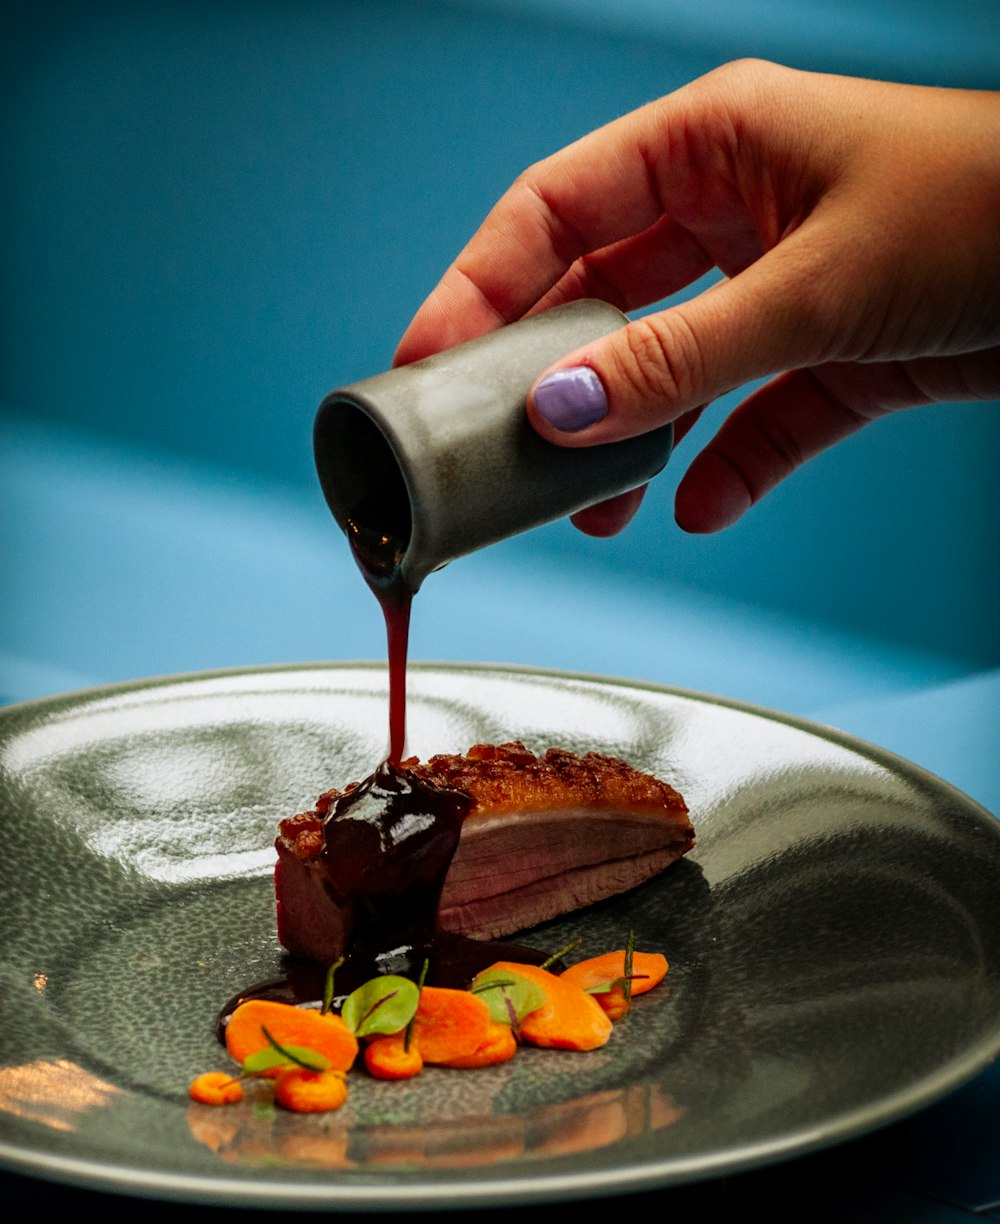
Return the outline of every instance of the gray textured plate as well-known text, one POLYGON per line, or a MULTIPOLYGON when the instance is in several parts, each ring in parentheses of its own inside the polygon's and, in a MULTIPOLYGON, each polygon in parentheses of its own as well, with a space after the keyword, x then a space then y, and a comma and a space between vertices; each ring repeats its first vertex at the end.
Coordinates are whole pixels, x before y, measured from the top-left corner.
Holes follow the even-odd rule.
POLYGON ((519 736, 535 747, 597 748, 664 775, 686 794, 700 835, 696 854, 635 893, 532 933, 532 942, 553 950, 579 932, 593 952, 620 945, 629 926, 672 961, 667 986, 642 999, 606 1048, 588 1055, 526 1050, 505 1066, 475 1073, 434 1069, 405 1087, 355 1078, 347 1107, 322 1118, 275 1114, 251 1101, 218 1111, 189 1104, 184 1087, 195 1072, 224 1064, 211 1032, 217 1006, 237 989, 279 972, 270 883, 273 827, 281 816, 308 806, 319 791, 370 771, 385 748, 385 668, 353 665, 222 673, 143 682, 26 704, 0 712, 0 789, 4 852, 0 860, 6 930, 0 963, 0 1158, 11 1169, 84 1184, 208 1202, 343 1209, 512 1204, 668 1185, 748 1168, 856 1135, 928 1103, 982 1069, 1000 1050, 1000 824, 968 798, 911 764, 819 726, 695 695, 583 677, 475 667, 412 668, 410 749, 421 755, 519 736))

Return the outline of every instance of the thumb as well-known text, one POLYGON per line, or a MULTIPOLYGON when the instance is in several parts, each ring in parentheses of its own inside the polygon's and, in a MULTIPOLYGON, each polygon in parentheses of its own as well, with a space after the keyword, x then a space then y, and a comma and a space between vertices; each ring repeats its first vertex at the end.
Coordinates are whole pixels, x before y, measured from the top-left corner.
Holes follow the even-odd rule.
POLYGON ((782 244, 732 279, 721 281, 694 299, 633 321, 615 332, 568 354, 537 380, 528 398, 528 414, 538 434, 562 446, 587 446, 633 437, 665 424, 747 382, 785 370, 835 358, 838 329, 845 321, 823 303, 821 286, 829 283, 810 258, 796 261, 796 251, 785 252, 782 244))

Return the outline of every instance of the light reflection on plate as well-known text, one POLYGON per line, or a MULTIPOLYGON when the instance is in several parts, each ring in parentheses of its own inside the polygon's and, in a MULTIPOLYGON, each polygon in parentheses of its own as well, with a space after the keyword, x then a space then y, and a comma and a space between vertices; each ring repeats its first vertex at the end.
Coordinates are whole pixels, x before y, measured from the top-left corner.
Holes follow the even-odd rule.
POLYGON ((251 1098, 227 1111, 190 1105, 184 1087, 194 1073, 223 1063, 212 1032, 216 1008, 238 989, 279 972, 268 850, 278 818, 307 807, 321 790, 367 774, 385 750, 385 669, 374 665, 332 665, 178 677, 74 694, 0 711, 0 797, 5 851, 0 870, 10 933, 0 958, 0 1160, 16 1171, 205 1202, 338 1208, 514 1204, 668 1185, 740 1170, 849 1138, 928 1103, 974 1074, 1000 1051, 1000 916, 993 900, 1000 866, 1000 825, 968 798, 914 766, 826 729, 710 698, 592 678, 484 667, 418 666, 411 670, 410 750, 421 756, 519 737, 532 746, 606 751, 663 776, 686 795, 700 839, 695 854, 640 890, 534 931, 525 941, 553 951, 578 934, 594 952, 620 945, 628 929, 672 962, 666 986, 643 998, 604 1050, 582 1055, 525 1049, 512 1063, 473 1074, 434 1069, 408 1085, 378 1084, 355 1075, 346 1108, 318 1119, 284 1115, 251 1098), (71 1100, 25 1105, 25 1068, 71 1068, 91 1091, 78 1111, 71 1100))

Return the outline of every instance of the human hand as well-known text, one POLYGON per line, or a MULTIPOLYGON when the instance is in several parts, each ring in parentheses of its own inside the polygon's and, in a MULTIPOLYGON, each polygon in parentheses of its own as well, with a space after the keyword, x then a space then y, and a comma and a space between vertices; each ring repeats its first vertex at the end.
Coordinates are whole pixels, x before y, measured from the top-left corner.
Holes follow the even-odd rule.
MULTIPOLYGON (((692 299, 641 319, 568 355, 539 379, 528 398, 528 414, 538 434, 562 446, 584 446, 626 438, 674 420, 678 440, 712 399, 757 378, 770 378, 736 408, 691 463, 676 492, 676 520, 685 531, 710 532, 729 525, 807 459, 893 409, 938 401, 988 399, 1000 394, 1000 94, 928 88, 805 73, 754 60, 725 66, 589 135, 525 171, 501 199, 413 319, 396 353, 400 365, 567 300, 598 296, 630 311, 668 297, 716 266, 725 278, 692 299)), ((631 519, 643 494, 640 489, 574 515, 577 526, 593 535, 613 535, 631 519)))

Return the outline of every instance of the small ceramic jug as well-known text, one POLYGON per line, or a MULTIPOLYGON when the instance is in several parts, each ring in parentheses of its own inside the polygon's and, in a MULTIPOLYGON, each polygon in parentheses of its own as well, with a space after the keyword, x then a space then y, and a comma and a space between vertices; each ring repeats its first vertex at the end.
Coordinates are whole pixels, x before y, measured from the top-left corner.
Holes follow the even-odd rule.
POLYGON ((537 436, 525 415, 525 397, 538 375, 565 354, 624 325, 623 313, 603 301, 583 300, 555 308, 421 360, 332 391, 319 407, 314 430, 315 459, 322 490, 336 521, 346 533, 356 525, 399 541, 401 581, 414 593, 428 574, 456 558, 645 483, 667 463, 674 433, 669 425, 637 438, 593 447, 561 448, 537 436))

